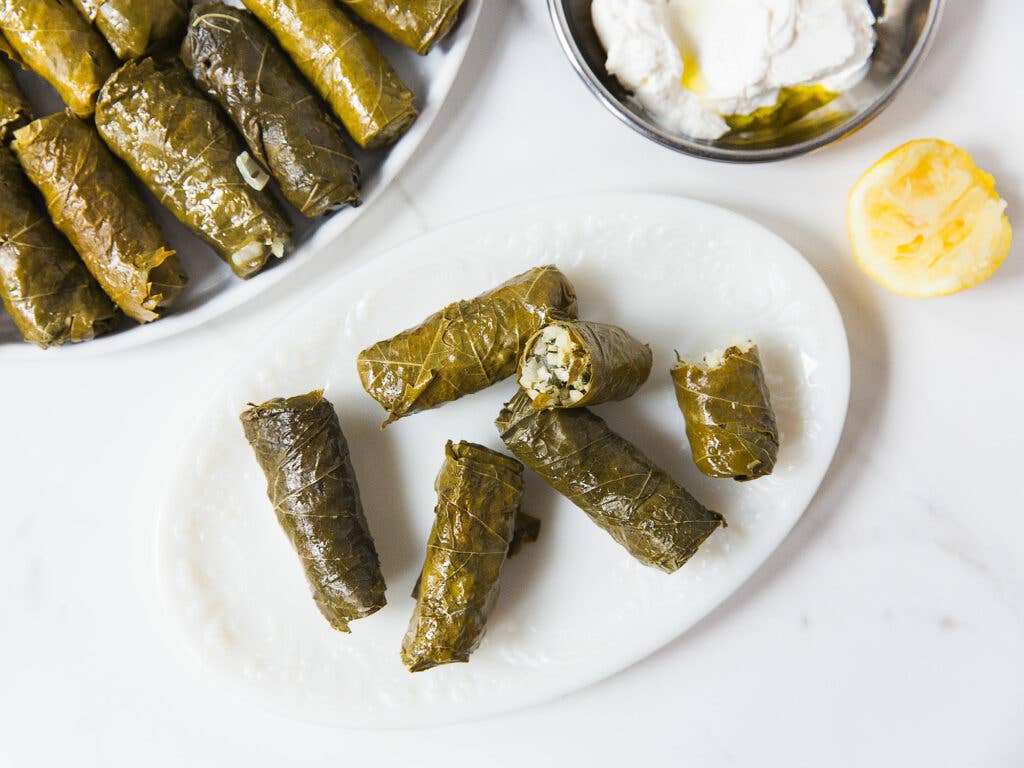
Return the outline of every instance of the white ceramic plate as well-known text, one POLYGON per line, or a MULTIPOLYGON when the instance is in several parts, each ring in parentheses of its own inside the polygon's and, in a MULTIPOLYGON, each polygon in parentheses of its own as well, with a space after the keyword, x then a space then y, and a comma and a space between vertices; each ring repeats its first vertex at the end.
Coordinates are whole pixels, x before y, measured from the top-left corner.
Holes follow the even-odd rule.
MULTIPOLYGON (((388 150, 370 152, 356 151, 362 173, 363 204, 357 208, 348 208, 318 222, 310 222, 286 205, 282 205, 295 226, 295 251, 248 281, 238 279, 207 245, 185 228, 140 185, 140 190, 164 231, 169 243, 178 251, 189 277, 189 286, 167 316, 158 321, 142 326, 126 323, 123 331, 87 342, 43 351, 23 342, 9 318, 0 310, 0 359, 37 358, 41 355, 97 355, 141 345, 185 331, 244 303, 282 279, 304 263, 327 252, 336 253, 336 239, 372 204, 412 157, 440 111, 461 66, 480 15, 482 0, 467 0, 456 28, 426 56, 419 55, 377 34, 376 38, 383 51, 418 97, 422 114, 400 141, 388 150)), ((18 72, 19 80, 38 114, 50 114, 64 108, 55 92, 41 79, 27 72, 18 72)))
POLYGON ((550 698, 600 679, 640 659, 691 626, 746 580, 782 540, 811 500, 829 465, 842 430, 849 392, 849 357, 841 317, 824 283, 794 249, 764 228, 729 211, 680 198, 632 195, 545 202, 480 216, 417 239, 332 283, 245 354, 218 385, 202 389, 205 403, 163 503, 157 542, 160 588, 179 646, 204 667, 204 677, 288 716, 345 726, 404 727, 479 717, 550 698), (482 644, 470 662, 410 675, 397 654, 414 603, 408 594, 422 562, 435 497, 432 484, 449 437, 501 447, 492 421, 515 387, 512 380, 436 410, 408 417, 380 432, 383 411, 360 387, 354 363, 360 348, 412 325, 453 299, 473 296, 534 265, 554 262, 577 286, 582 317, 618 323, 652 344, 656 359, 652 377, 633 399, 595 409, 708 505, 726 514, 730 528, 715 533, 693 560, 671 577, 638 564, 580 511, 530 475, 524 507, 544 520, 540 540, 505 565, 501 595, 482 644), (238 414, 244 403, 310 391, 325 386, 346 431, 389 590, 387 607, 342 635, 331 630, 314 607, 298 564, 265 496, 263 478, 242 435, 238 414), (759 342, 783 440, 774 475, 748 484, 705 478, 693 466, 668 375, 674 349, 697 355, 739 336, 748 335, 759 342))

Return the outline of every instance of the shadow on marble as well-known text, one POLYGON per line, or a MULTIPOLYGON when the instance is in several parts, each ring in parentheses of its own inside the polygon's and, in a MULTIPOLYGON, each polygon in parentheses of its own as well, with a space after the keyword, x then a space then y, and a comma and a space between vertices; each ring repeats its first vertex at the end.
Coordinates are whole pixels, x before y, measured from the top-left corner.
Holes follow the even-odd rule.
POLYGON ((352 462, 359 480, 360 493, 389 588, 403 594, 408 594, 423 559, 423 546, 409 516, 416 508, 407 497, 401 475, 401 464, 396 448, 396 435, 380 429, 378 412, 368 413, 364 405, 353 398, 332 399, 351 451, 352 462))
POLYGON ((7 343, 21 343, 21 337, 14 323, 6 312, 0 310, 0 344, 7 343))

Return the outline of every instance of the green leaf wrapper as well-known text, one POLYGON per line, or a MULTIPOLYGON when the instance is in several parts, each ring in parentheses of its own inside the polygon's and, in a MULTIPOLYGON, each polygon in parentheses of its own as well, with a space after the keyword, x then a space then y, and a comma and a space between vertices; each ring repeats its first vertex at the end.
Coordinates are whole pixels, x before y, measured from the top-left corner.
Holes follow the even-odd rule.
POLYGON ((346 14, 335 0, 242 0, 246 5, 274 35, 302 72, 332 109, 356 142, 364 148, 376 148, 388 145, 398 140, 418 117, 414 96, 372 41, 346 14))
POLYGON ((57 91, 66 104, 81 118, 93 115, 98 91, 117 66, 117 59, 102 37, 76 10, 69 0, 0 0, 0 27, 8 43, 22 63, 48 81, 57 91))
MULTIPOLYGON (((534 408, 579 407, 610 401, 623 400, 633 395, 648 378, 652 367, 652 353, 649 346, 639 341, 619 326, 587 321, 576 320, 551 322, 531 337, 527 342, 519 363, 519 382, 531 397, 534 408), (548 391, 525 388, 524 371, 536 357, 535 351, 547 329, 564 329, 571 344, 564 368, 567 374, 567 382, 559 382, 548 391), (585 392, 572 402, 568 392, 585 392)), ((551 382, 557 382, 557 377, 552 376, 551 382)))
POLYGON ((187 20, 189 4, 191 0, 151 0, 151 28, 150 41, 151 45, 176 42, 183 33, 187 20))
POLYGON ((389 412, 384 425, 410 414, 432 408, 487 387, 514 374, 526 340, 553 317, 575 317, 577 312, 576 292, 566 277, 554 265, 534 268, 473 299, 452 303, 417 326, 363 350, 358 357, 357 365, 363 388, 389 412))
POLYGON ((269 169, 287 200, 307 217, 314 217, 347 204, 359 205, 359 168, 338 127, 322 108, 320 100, 264 27, 248 12, 217 2, 193 6, 185 39, 181 47, 181 58, 201 90, 223 108, 240 132, 254 157, 269 169))
POLYGON ((752 344, 747 350, 734 345, 724 351, 720 365, 710 366, 705 362, 691 363, 680 359, 671 369, 678 404, 685 418, 686 431, 695 463, 704 474, 714 477, 730 477, 740 481, 751 480, 771 473, 776 463, 779 445, 779 435, 764 376, 757 346, 752 344))
MULTIPOLYGON (((516 514, 514 531, 508 548, 507 557, 512 558, 520 552, 525 544, 534 543, 538 540, 541 527, 541 519, 524 512, 520 509, 516 514)), ((416 581, 410 595, 415 599, 419 597, 422 578, 422 571, 416 581)))
POLYGON ((13 73, 7 64, 0 59, 0 145, 7 145, 15 131, 32 120, 32 110, 17 84, 13 73))
POLYGON ((267 190, 259 191, 249 186, 236 164, 244 148, 218 107, 202 96, 195 88, 180 63, 159 64, 149 57, 127 63, 103 86, 97 106, 96 123, 100 134, 112 150, 174 215, 208 243, 239 277, 249 277, 263 268, 272 251, 282 253, 291 231, 290 224, 267 190))
POLYGON ((35 121, 16 132, 12 147, 28 177, 42 194, 53 223, 68 239, 105 292, 126 315, 141 323, 157 319, 185 288, 187 277, 175 253, 166 244, 161 231, 135 190, 128 172, 112 154, 91 126, 70 113, 59 113, 35 121))
POLYGON ((467 661, 482 639, 487 619, 498 596, 500 573, 514 539, 516 519, 523 491, 523 467, 518 461, 475 444, 448 441, 445 451, 445 461, 435 483, 438 498, 434 524, 428 539, 418 598, 401 651, 402 660, 412 673, 444 664, 467 661))
POLYGON ((378 557, 365 517, 349 450, 334 407, 323 398, 321 390, 286 399, 278 398, 259 405, 251 405, 241 415, 244 432, 267 479, 267 492, 278 520, 300 558, 317 607, 332 627, 349 633, 349 622, 371 615, 386 604, 385 587, 378 557))
POLYGON ((422 55, 426 53, 450 31, 465 0, 405 0, 399 4, 391 0, 341 0, 347 7, 366 22, 376 27, 396 41, 422 55))
POLYGON ((604 420, 584 408, 535 410, 527 394, 520 391, 502 410, 495 424, 508 449, 526 465, 581 509, 640 562, 670 573, 680 568, 724 521, 719 513, 708 510, 631 443, 611 430, 604 420))
POLYGON ((13 154, 5 147, 0 147, 0 247, 0 296, 6 309, 26 341, 44 347, 88 340, 111 328, 117 311, 65 239, 54 227, 36 200, 36 196, 13 154))
POLYGON ((120 59, 138 58, 158 44, 170 41, 184 30, 187 12, 187 0, 74 0, 81 13, 96 26, 120 59))

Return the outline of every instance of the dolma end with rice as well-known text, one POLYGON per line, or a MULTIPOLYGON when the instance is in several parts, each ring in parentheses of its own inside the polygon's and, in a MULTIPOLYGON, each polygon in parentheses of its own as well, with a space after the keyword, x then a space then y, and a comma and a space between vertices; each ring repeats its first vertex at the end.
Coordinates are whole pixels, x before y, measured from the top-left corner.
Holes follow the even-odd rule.
POLYGON ((689 361, 680 358, 671 370, 678 405, 684 416, 686 432, 695 464, 705 475, 748 481, 770 474, 774 470, 779 448, 779 434, 757 345, 748 340, 704 356, 701 360, 689 361))
POLYGON ((519 383, 532 401, 535 408, 578 407, 625 399, 633 395, 649 377, 653 359, 649 345, 642 343, 618 326, 588 321, 555 321, 545 326, 527 341, 519 366, 519 383))
POLYGON ((199 93, 180 62, 169 62, 148 57, 126 63, 107 81, 100 94, 96 114, 96 126, 109 147, 180 221, 205 240, 239 277, 248 278, 260 271, 271 255, 282 258, 292 227, 269 192, 250 183, 239 168, 240 159, 247 154, 219 108, 199 93))

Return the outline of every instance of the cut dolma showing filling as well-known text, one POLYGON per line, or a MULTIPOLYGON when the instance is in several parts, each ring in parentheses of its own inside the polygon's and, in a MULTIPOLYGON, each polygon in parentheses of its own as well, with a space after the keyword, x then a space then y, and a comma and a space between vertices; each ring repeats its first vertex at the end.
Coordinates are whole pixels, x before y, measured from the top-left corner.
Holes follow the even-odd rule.
POLYGON ((355 141, 364 148, 379 148, 397 141, 418 117, 414 95, 368 36, 342 9, 335 0, 242 0, 245 4, 273 34, 298 67, 332 109, 355 141))
POLYGON ((576 295, 571 283, 556 267, 548 265, 534 268, 473 299, 453 303, 428 318, 421 324, 363 350, 358 357, 357 366, 364 389, 380 403, 388 413, 385 425, 406 415, 432 408, 487 387, 514 374, 527 340, 553 317, 575 318, 577 311, 576 295))
POLYGON ((706 508, 627 440, 614 432, 605 421, 585 408, 536 410, 525 392, 520 391, 502 410, 495 424, 507 447, 521 461, 582 510, 640 562, 670 573, 680 568, 724 521, 721 515, 706 508))
POLYGON ((517 515, 523 491, 523 467, 518 461, 475 444, 449 441, 445 449, 445 461, 435 483, 438 499, 419 586, 417 601, 401 651, 402 661, 413 673, 444 664, 467 661, 482 639, 488 617, 497 599, 501 569, 510 552, 515 536, 517 515))
POLYGON ((750 340, 710 353, 701 360, 690 362, 680 358, 671 370, 678 404, 685 418, 686 431, 695 463, 704 474, 714 477, 730 477, 740 481, 751 480, 771 473, 776 463, 779 446, 779 435, 757 346, 750 340))
POLYGON ((0 147, 0 248, 0 296, 7 311, 25 340, 44 348, 65 343, 88 340, 112 327, 117 311, 65 239, 53 226, 45 212, 36 201, 36 195, 13 154, 5 147, 0 147))
POLYGON ((558 407, 575 407, 628 398, 645 382, 651 372, 652 354, 649 346, 638 341, 621 328, 612 325, 583 321, 557 321, 546 326, 529 340, 519 366, 519 383, 538 409, 558 407))
POLYGON ((0 27, 8 43, 22 63, 45 79, 56 89, 63 100, 78 116, 87 117, 93 114, 98 91, 117 66, 117 59, 101 36, 75 8, 69 0, 0 0, 0 27))
POLYGON ((15 131, 32 120, 32 110, 17 84, 13 72, 0 55, 0 145, 6 145, 15 131))
MULTIPOLYGON (((327 115, 313 91, 267 30, 250 13, 216 1, 193 6, 185 40, 181 47, 181 58, 200 89, 223 108, 244 138, 254 157, 271 171, 286 199, 308 218, 359 202, 359 169, 338 125, 327 115)), ((266 175, 254 160, 239 166, 245 176, 255 178, 257 187, 266 183, 266 175)))
POLYGON ((371 615, 385 605, 385 584, 374 544, 365 516, 349 449, 333 406, 324 398, 321 390, 308 394, 249 406, 241 415, 244 432, 267 479, 267 492, 278 520, 298 554, 318 609, 335 630, 349 632, 349 622, 371 615))
POLYGON ((425 54, 450 31, 465 0, 407 0, 397 3, 392 0, 341 0, 345 5, 363 20, 379 29, 396 41, 414 50, 421 55, 425 54))
POLYGON ((102 288, 126 315, 143 324, 159 318, 185 288, 187 277, 174 251, 167 247, 161 230, 136 192, 128 172, 111 153, 91 125, 68 113, 60 113, 37 120, 16 132, 12 147, 28 177, 42 193, 53 222, 72 244, 102 288))
POLYGON ((168 41, 185 28, 187 0, 74 0, 82 14, 96 26, 119 58, 129 59, 141 56, 157 44, 168 41))
POLYGON ((239 277, 248 278, 262 269, 271 254, 282 258, 292 228, 267 190, 258 190, 248 183, 236 164, 245 150, 218 107, 196 91, 181 63, 158 63, 151 57, 128 62, 111 77, 100 93, 95 122, 102 138, 175 216, 209 244, 239 277))

